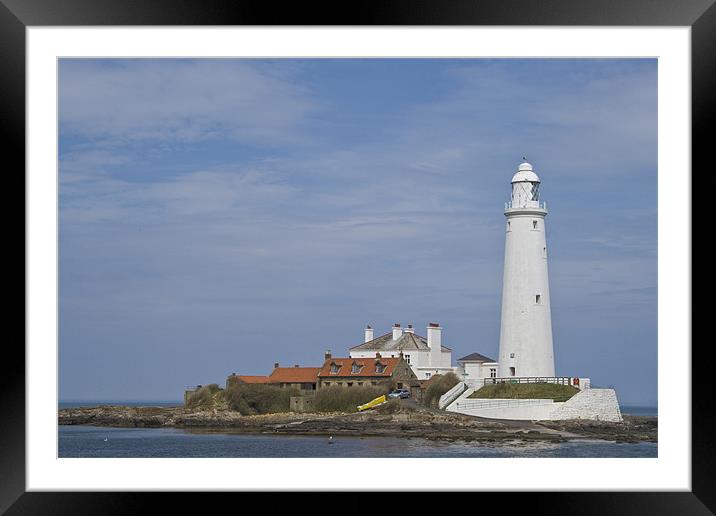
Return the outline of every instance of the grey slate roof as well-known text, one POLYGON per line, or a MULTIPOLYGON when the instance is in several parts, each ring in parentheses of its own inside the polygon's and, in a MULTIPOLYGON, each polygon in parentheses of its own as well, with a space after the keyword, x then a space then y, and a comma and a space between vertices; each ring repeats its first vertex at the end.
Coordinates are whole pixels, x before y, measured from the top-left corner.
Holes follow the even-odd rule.
MULTIPOLYGON (((391 332, 378 337, 370 341, 349 348, 350 351, 408 351, 413 350, 428 351, 429 349, 426 338, 413 333, 404 332, 399 339, 393 341, 391 332)), ((441 351, 453 351, 445 346, 441 346, 441 351)))
POLYGON ((497 362, 490 358, 485 356, 478 353, 473 353, 468 355, 457 360, 459 362, 464 362, 468 361, 475 362, 497 362))

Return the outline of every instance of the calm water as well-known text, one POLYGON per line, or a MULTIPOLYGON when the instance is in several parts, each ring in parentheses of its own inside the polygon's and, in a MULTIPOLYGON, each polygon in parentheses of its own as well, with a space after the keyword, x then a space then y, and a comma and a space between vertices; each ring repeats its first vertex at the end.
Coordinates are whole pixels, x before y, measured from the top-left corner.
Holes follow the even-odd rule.
POLYGON ((172 428, 150 429, 135 429, 82 426, 59 426, 59 457, 134 457, 138 458, 159 457, 282 457, 286 458, 363 457, 389 458, 394 457, 441 457, 446 458, 469 457, 657 457, 657 445, 652 443, 620 444, 602 441, 572 441, 565 443, 539 443, 525 444, 513 443, 509 446, 496 446, 472 443, 459 443, 435 442, 423 439, 387 438, 333 437, 334 444, 329 445, 326 437, 251 435, 211 432, 199 432, 172 428))
POLYGON ((620 406, 620 411, 624 414, 632 415, 637 416, 658 416, 658 412, 657 407, 645 406, 620 406))

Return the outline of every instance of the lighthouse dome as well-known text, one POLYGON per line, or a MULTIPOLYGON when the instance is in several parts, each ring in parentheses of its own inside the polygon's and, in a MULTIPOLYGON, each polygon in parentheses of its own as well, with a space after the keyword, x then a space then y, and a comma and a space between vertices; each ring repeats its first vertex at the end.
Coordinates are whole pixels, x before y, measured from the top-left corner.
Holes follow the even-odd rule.
POLYGON ((522 162, 519 166, 517 173, 513 177, 511 183, 519 182, 540 182, 538 175, 534 172, 531 164, 527 162, 522 162))

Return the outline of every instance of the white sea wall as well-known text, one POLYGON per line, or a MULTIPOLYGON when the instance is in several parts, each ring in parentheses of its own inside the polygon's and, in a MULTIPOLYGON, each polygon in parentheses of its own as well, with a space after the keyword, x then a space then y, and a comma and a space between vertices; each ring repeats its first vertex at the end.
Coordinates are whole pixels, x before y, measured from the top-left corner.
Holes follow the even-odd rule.
POLYGON ((497 419, 528 420, 552 420, 581 419, 614 422, 621 422, 622 418, 615 390, 591 388, 581 391, 565 402, 556 402, 552 400, 536 399, 486 399, 468 398, 475 390, 470 388, 445 409, 445 410, 474 416, 497 419))
POLYGON ((622 418, 615 390, 606 388, 590 388, 581 391, 566 402, 562 403, 554 403, 562 406, 554 413, 560 417, 553 417, 553 419, 587 419, 603 421, 621 422, 622 418))

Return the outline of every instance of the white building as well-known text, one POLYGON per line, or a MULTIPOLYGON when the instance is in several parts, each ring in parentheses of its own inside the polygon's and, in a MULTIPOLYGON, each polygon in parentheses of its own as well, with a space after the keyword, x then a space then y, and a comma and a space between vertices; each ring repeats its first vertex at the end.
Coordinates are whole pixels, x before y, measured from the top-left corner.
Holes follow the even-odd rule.
POLYGON ((390 332, 375 338, 372 329, 369 325, 364 331, 364 343, 349 348, 349 357, 354 358, 373 358, 378 352, 383 357, 398 357, 402 354, 404 358, 409 364, 419 380, 426 380, 437 374, 443 374, 456 371, 452 366, 452 349, 442 345, 442 329, 438 323, 430 323, 427 329, 427 338, 416 334, 411 325, 404 329, 397 322, 390 332))
POLYGON ((496 378, 498 373, 498 362, 479 353, 473 353, 457 360, 456 376, 463 381, 469 383, 473 383, 478 380, 482 380, 486 378, 496 378))
POLYGON ((554 377, 555 373, 552 334, 545 228, 546 204, 539 201, 540 180, 530 163, 523 162, 512 178, 512 192, 511 201, 505 205, 506 227, 505 252, 500 339, 499 346, 499 377, 554 377))

